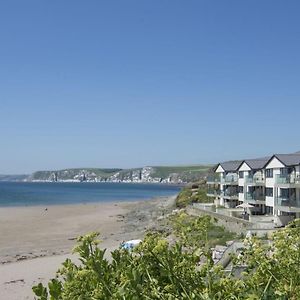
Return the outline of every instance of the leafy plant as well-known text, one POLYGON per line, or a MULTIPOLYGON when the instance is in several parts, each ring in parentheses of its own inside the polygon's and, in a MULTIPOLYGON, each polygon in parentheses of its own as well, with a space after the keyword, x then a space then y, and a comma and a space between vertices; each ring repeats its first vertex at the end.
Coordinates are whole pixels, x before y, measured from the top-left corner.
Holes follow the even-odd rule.
POLYGON ((212 199, 207 196, 207 191, 206 184, 204 181, 196 184, 186 186, 180 191, 176 199, 176 206, 180 208, 183 208, 193 203, 208 203, 212 202, 212 199))
POLYGON ((293 221, 284 229, 277 231, 274 235, 271 243, 266 243, 255 237, 250 237, 245 240, 246 249, 234 260, 235 267, 246 266, 245 272, 240 276, 225 273, 222 267, 214 265, 211 258, 209 245, 211 229, 215 226, 209 218, 203 217, 189 221, 183 214, 174 229, 180 236, 179 240, 170 244, 167 240, 156 233, 149 233, 141 244, 131 252, 123 249, 117 249, 111 253, 111 261, 104 257, 105 251, 98 247, 98 234, 94 233, 79 238, 75 252, 79 254, 81 263, 76 264, 69 260, 65 261, 56 278, 51 280, 45 288, 41 283, 32 288, 38 300, 72 300, 77 299, 86 300, 123 299, 127 300, 174 299, 220 299, 300 299, 300 220, 293 221), (183 227, 180 232, 180 221, 183 227))

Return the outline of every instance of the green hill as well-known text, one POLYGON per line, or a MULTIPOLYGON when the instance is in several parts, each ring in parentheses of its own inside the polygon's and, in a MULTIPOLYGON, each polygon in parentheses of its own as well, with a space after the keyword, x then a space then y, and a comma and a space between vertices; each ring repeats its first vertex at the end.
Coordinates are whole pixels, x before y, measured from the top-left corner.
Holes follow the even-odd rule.
POLYGON ((124 182, 152 182, 177 183, 194 182, 205 177, 211 168, 209 165, 199 165, 197 166, 158 166, 138 168, 129 169, 109 168, 75 168, 59 170, 45 171, 38 171, 29 176, 27 180, 34 181, 66 181, 70 180, 89 181, 101 181, 124 182))

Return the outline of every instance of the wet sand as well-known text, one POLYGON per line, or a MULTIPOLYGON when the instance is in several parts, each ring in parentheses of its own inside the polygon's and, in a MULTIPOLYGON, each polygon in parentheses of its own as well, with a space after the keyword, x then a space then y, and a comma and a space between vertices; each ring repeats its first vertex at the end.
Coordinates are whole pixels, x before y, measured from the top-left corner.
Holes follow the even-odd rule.
POLYGON ((158 218, 173 208, 175 197, 160 197, 152 200, 136 202, 129 202, 90 204, 62 205, 50 206, 46 208, 42 206, 28 207, 18 207, 0 208, 0 300, 12 300, 35 299, 30 287, 39 282, 46 283, 49 279, 55 277, 55 272, 63 261, 68 257, 76 260, 76 256, 70 253, 75 245, 77 237, 96 230, 101 233, 101 247, 106 248, 108 253, 119 246, 122 241, 131 239, 142 238, 147 229, 156 228, 158 218))

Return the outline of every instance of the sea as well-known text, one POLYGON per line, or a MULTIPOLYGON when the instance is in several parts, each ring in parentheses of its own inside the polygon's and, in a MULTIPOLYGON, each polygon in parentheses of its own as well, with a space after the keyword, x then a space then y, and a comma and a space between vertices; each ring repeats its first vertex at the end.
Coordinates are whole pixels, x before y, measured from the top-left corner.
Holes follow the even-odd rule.
POLYGON ((156 197, 162 197, 176 195, 179 191, 181 187, 174 185, 159 184, 127 183, 99 183, 85 182, 81 183, 35 182, 0 182, 0 207, 17 206, 54 205, 65 204, 94 203, 113 202, 130 201, 149 200, 156 197))

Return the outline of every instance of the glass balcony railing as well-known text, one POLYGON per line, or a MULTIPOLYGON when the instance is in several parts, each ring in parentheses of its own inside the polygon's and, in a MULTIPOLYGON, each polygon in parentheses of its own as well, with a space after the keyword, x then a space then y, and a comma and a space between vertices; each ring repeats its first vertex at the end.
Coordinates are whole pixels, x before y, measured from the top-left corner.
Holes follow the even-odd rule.
POLYGON ((294 183, 294 176, 286 175, 276 175, 275 180, 276 183, 279 184, 289 184, 294 183))
POLYGON ((248 184, 265 184, 265 178, 262 176, 246 176, 245 179, 245 183, 248 184))
POLYGON ((275 176, 275 182, 278 184, 300 184, 300 176, 298 175, 292 174, 286 175, 282 175, 280 174, 275 176))
POLYGON ((245 199, 248 200, 256 200, 254 201, 258 200, 263 201, 265 200, 265 196, 263 194, 251 193, 247 192, 245 196, 245 199))
POLYGON ((238 182, 238 178, 236 174, 236 176, 234 175, 231 175, 227 176, 223 178, 222 177, 221 183, 226 184, 237 184, 238 182))
POLYGON ((254 200, 254 195, 251 193, 246 193, 245 198, 247 200, 254 200))
POLYGON ((223 191, 222 193, 221 191, 221 196, 226 197, 238 197, 238 192, 236 191, 223 191))
POLYGON ((278 197, 276 198, 276 202, 278 206, 284 206, 300 208, 300 199, 296 199, 293 195, 292 197, 278 197))
POLYGON ((206 195, 210 197, 216 197, 220 195, 221 193, 221 191, 219 190, 215 190, 209 189, 206 191, 206 195))
POLYGON ((216 184, 220 183, 220 177, 212 176, 208 176, 207 179, 207 183, 211 183, 216 184))
POLYGON ((207 190, 206 193, 212 195, 217 195, 218 193, 218 191, 214 190, 207 190))

